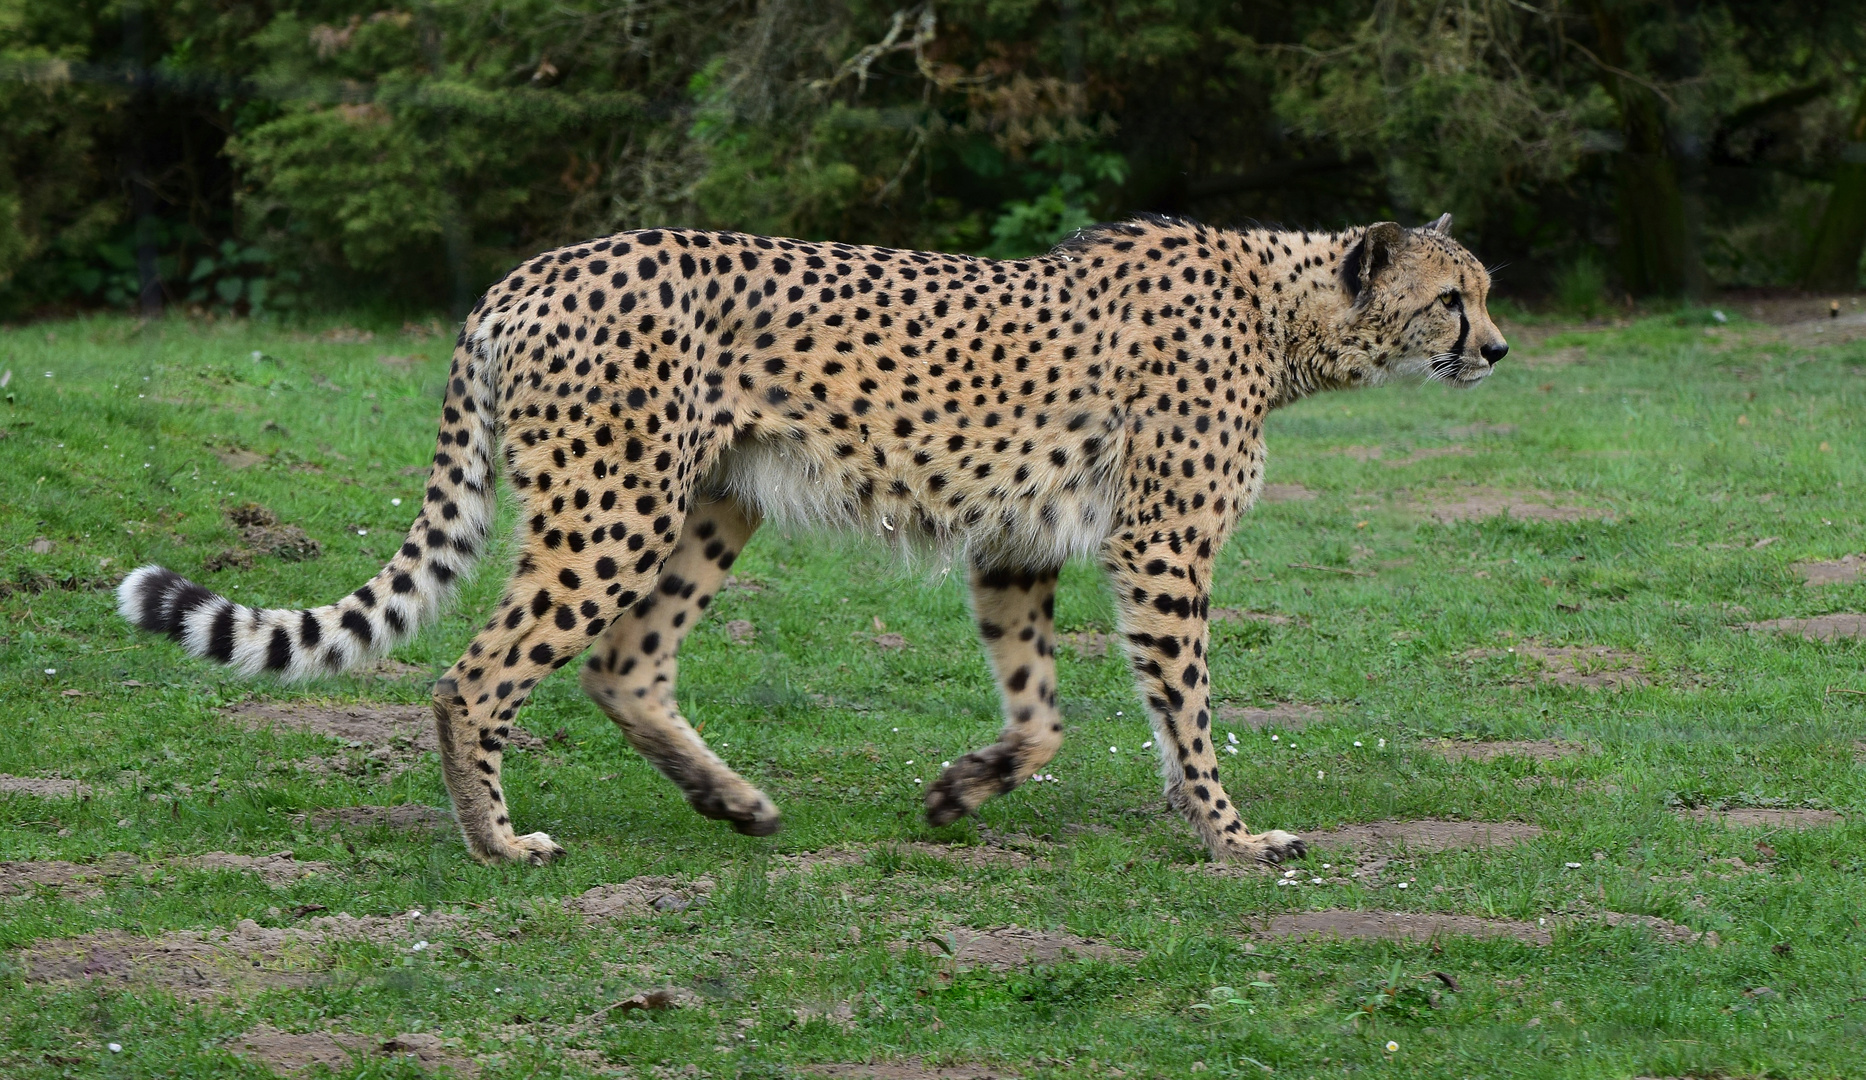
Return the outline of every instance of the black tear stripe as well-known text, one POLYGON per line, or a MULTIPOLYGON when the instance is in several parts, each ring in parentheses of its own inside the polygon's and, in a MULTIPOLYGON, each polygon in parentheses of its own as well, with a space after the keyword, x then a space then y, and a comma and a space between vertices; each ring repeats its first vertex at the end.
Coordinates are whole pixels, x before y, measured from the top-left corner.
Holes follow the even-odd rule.
POLYGON ((1459 311, 1460 323, 1460 332, 1453 350, 1453 354, 1461 358, 1463 356, 1470 326, 1467 316, 1460 305, 1459 311))

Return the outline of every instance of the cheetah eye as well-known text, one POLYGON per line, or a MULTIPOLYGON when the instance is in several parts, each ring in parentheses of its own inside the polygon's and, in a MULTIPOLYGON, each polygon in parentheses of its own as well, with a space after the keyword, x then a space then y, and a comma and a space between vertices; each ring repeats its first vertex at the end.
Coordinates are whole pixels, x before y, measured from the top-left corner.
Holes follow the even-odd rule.
POLYGON ((1439 300, 1447 309, 1458 310, 1462 305, 1462 299, 1461 292, 1456 289, 1449 289, 1440 295, 1439 300))

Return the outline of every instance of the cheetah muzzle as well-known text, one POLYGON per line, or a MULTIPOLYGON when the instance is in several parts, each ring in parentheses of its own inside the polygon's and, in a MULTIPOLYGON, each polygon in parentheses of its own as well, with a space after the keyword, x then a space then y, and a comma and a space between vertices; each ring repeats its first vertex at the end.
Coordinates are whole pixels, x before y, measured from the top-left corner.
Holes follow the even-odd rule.
POLYGON ((1252 833, 1220 780, 1211 722, 1207 613, 1213 558, 1263 484, 1265 414, 1313 392, 1419 377, 1468 386, 1487 376, 1508 349, 1486 310, 1489 275, 1438 223, 1409 230, 1388 222, 1339 233, 1232 231, 1152 217, 1086 230, 1042 257, 1012 261, 683 230, 634 231, 540 255, 501 280, 475 306, 457 340, 425 501, 399 552, 370 582, 333 604, 306 610, 245 608, 158 566, 138 568, 118 589, 123 617, 239 672, 299 679, 350 669, 387 651, 436 616, 487 544, 498 464, 522 500, 521 552, 495 613, 433 691, 443 772, 469 852, 484 861, 549 862, 563 851, 546 833, 517 834, 501 786, 501 760, 515 713, 545 675, 582 657, 582 688, 699 812, 755 836, 778 830, 778 808, 709 749, 675 704, 676 655, 761 521, 855 531, 894 545, 964 551, 975 619, 1001 691, 1006 725, 996 743, 957 759, 926 793, 927 819, 943 826, 1016 787, 1050 762, 1060 744, 1053 609, 1058 567, 1076 555, 1100 562, 1118 595, 1119 634, 1156 731, 1169 802, 1191 822, 1214 858, 1275 862, 1304 856, 1304 842, 1283 830, 1252 833))

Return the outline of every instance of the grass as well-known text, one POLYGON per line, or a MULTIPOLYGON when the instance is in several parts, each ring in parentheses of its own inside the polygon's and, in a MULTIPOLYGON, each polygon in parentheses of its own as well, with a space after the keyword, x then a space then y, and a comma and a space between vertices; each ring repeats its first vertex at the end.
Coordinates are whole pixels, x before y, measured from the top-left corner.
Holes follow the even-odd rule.
MULTIPOLYGON (((763 588, 726 591, 683 654, 681 700, 722 755, 778 799, 787 829, 758 841, 697 818, 562 675, 545 683, 519 718, 547 747, 507 759, 508 790, 520 828, 549 830, 571 856, 544 869, 477 867, 454 835, 310 826, 299 815, 349 805, 447 804, 433 756, 400 775, 304 767, 334 748, 318 736, 237 725, 222 710, 252 697, 425 703, 427 679, 456 657, 495 596, 510 549, 498 550, 445 622, 396 654, 418 672, 290 687, 236 680, 116 621, 107 585, 126 568, 157 560, 252 605, 325 603, 366 579, 401 538, 430 452, 449 337, 255 325, 97 318, 0 330, 3 363, 0 690, 13 735, 0 743, 0 775, 81 780, 88 799, 0 794, 0 860, 90 863, 127 851, 144 870, 83 890, 30 885, 0 900, 0 1075, 266 1076, 229 1047, 255 1028, 438 1034, 485 1076, 785 1076, 831 1062, 984 1063, 1024 1076, 1154 1076, 1831 1077, 1855 1075, 1865 1035, 1866 905, 1866 646, 1742 630, 1743 622, 1863 609, 1866 584, 1804 587, 1792 564, 1866 551, 1866 344, 1816 345, 1743 322, 1716 328, 1690 311, 1585 332, 1544 326, 1477 392, 1426 387, 1318 397, 1272 417, 1270 479, 1315 495, 1256 507, 1222 556, 1213 604, 1283 614, 1291 621, 1217 623, 1212 667, 1219 700, 1232 704, 1311 703, 1323 716, 1300 732, 1242 728, 1226 777, 1253 827, 1310 831, 1398 817, 1528 822, 1542 835, 1492 851, 1401 852, 1375 876, 1303 867, 1329 883, 1279 887, 1276 873, 1207 874, 1189 829, 1167 812, 1123 662, 1064 653, 1061 689, 1072 730, 1052 774, 938 833, 919 818, 921 780, 996 733, 997 707, 956 576, 892 566, 874 549, 772 532, 758 536, 734 570, 763 588), (289 927, 306 905, 360 916, 457 915, 430 950, 357 940, 304 951, 305 984, 205 997, 130 980, 33 978, 34 944, 108 930, 134 937, 238 924, 289 927), (1251 937, 1280 912, 1354 907, 1551 921, 1551 945, 1488 940, 1302 942, 1251 937), (952 930, 1014 925, 1078 934, 1128 952, 999 971, 965 967, 920 945, 952 930), (593 923, 567 913, 564 898, 649 873, 715 883, 705 905, 593 923), (240 542, 224 511, 250 500, 321 541, 322 558, 205 573, 203 562, 240 542), (1439 522, 1417 509, 1477 490, 1545 494, 1603 517, 1439 522), (1587 690, 1537 678, 1534 648, 1605 645, 1644 684, 1587 690), (1723 828, 1680 811, 1747 806, 1838 809, 1846 823, 1808 830, 1723 828), (254 874, 188 868, 187 856, 284 850, 331 871, 272 888, 254 874), (1593 751, 1552 761, 1447 759, 1437 738, 1572 740, 1593 751), (1011 843, 1039 860, 965 867, 906 844, 1011 843), (1601 911, 1655 916, 1719 936, 1715 949, 1593 921, 1601 911), (659 1012, 600 1008, 663 984, 694 989, 696 1005, 659 1012), (786 875, 777 856, 840 846, 867 854, 786 875), (909 646, 876 648, 877 619, 909 646), (749 620, 756 640, 733 643, 728 621, 749 620)), ((1062 630, 1110 630, 1112 607, 1092 567, 1069 567, 1057 605, 1062 630)), ((343 1075, 416 1075, 409 1060, 364 1053, 343 1075)))

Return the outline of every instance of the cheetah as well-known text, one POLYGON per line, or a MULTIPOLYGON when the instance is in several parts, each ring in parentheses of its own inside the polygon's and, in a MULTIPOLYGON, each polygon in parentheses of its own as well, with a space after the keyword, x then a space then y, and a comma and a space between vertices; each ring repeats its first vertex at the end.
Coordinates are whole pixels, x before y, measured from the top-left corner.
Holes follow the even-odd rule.
POLYGON ((944 826, 1018 786, 1051 761, 1061 742, 1052 609, 1059 568, 1073 556, 1097 560, 1117 597, 1119 634, 1156 733, 1168 803, 1188 819, 1214 859, 1276 862, 1305 855, 1304 841, 1284 830, 1251 831, 1221 780, 1211 726, 1208 607, 1215 555, 1263 485, 1265 415, 1309 394, 1412 377, 1471 387, 1490 374, 1508 347, 1486 309, 1489 274, 1449 233, 1449 215, 1421 228, 1384 222, 1340 232, 1230 230, 1156 216, 1088 229, 1041 256, 1013 261, 682 229, 637 230, 539 255, 509 274, 480 299, 458 334, 424 503, 399 552, 370 582, 333 604, 306 610, 251 609, 155 565, 136 569, 118 589, 119 612, 138 628, 168 634, 195 656, 292 680, 350 669, 387 651, 433 618, 488 542, 498 460, 523 506, 519 555, 496 611, 432 690, 444 776, 468 850, 481 861, 546 863, 564 851, 546 832, 517 833, 500 780, 514 715, 543 677, 583 656, 581 687, 701 814, 758 837, 780 828, 775 803, 718 757, 681 715, 674 692, 679 649, 761 522, 842 528, 901 545, 942 547, 965 559, 976 626, 1002 694, 1004 725, 996 742, 954 760, 924 794, 926 820, 944 826))

